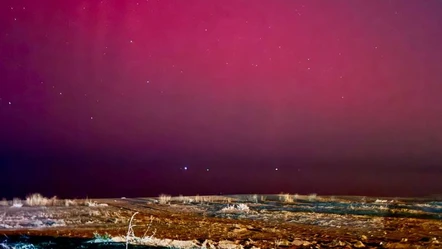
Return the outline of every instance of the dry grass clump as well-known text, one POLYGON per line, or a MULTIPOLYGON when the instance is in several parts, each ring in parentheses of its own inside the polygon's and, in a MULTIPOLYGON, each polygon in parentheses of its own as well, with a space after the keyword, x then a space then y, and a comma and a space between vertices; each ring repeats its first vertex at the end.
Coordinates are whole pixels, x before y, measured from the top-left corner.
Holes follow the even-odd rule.
MULTIPOLYGON (((109 205, 105 203, 99 203, 96 201, 94 201, 90 199, 86 198, 83 202, 83 205, 90 207, 106 207, 109 205)), ((76 203, 75 200, 74 202, 76 203)))
POLYGON ((224 196, 211 195, 205 196, 201 196, 197 195, 190 198, 193 198, 194 202, 201 203, 230 203, 232 202, 232 198, 224 196))
POLYGON ((308 198, 308 200, 312 202, 317 200, 317 194, 315 193, 311 193, 313 194, 309 194, 307 198, 308 198))
POLYGON ((200 203, 204 202, 205 200, 205 198, 201 196, 197 195, 194 197, 195 202, 200 203))
POLYGON ((23 206, 22 200, 18 198, 13 198, 12 203, 12 207, 16 207, 18 208, 23 206))
POLYGON ((180 194, 177 198, 177 201, 183 203, 191 203, 191 199, 189 197, 181 195, 180 194))
POLYGON ((180 195, 176 197, 170 197, 170 201, 167 195, 160 195, 159 203, 161 204, 165 203, 169 203, 174 201, 186 204, 195 203, 202 203, 200 204, 207 203, 230 203, 232 202, 232 198, 224 196, 210 195, 202 196, 198 195, 194 196, 186 196, 180 195))
POLYGON ((48 206, 67 206, 65 207, 74 206, 85 206, 94 207, 98 206, 101 207, 109 205, 105 203, 99 203, 89 200, 88 198, 84 199, 59 199, 55 196, 51 198, 45 197, 39 193, 34 193, 28 195, 24 201, 18 198, 13 198, 12 202, 4 198, 0 202, 0 206, 7 206, 18 207, 27 206, 31 207, 48 206))
POLYGON ((282 193, 279 196, 279 200, 285 203, 293 203, 294 201, 294 197, 291 195, 287 193, 286 194, 282 193))
POLYGON ((159 204, 165 205, 163 204, 169 204, 172 198, 170 195, 162 194, 159 197, 159 204))
POLYGON ((78 206, 79 204, 76 200, 66 199, 64 200, 64 204, 66 207, 73 206, 78 206))
POLYGON ((9 205, 8 201, 4 198, 0 201, 0 206, 9 206, 9 205))
POLYGON ((250 195, 246 196, 246 200, 249 202, 258 203, 259 199, 257 194, 252 194, 254 195, 250 195))
POLYGON ((25 201, 26 205, 31 206, 55 206, 57 203, 57 197, 55 196, 51 198, 47 198, 38 193, 34 193, 27 196, 25 201))

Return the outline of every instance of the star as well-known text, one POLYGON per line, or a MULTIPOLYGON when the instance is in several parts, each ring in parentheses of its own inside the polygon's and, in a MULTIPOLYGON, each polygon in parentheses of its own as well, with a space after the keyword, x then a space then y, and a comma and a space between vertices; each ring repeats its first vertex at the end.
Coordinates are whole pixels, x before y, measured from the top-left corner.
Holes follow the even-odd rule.
POLYGON ((278 171, 280 169, 276 168, 275 167, 275 171, 278 171))

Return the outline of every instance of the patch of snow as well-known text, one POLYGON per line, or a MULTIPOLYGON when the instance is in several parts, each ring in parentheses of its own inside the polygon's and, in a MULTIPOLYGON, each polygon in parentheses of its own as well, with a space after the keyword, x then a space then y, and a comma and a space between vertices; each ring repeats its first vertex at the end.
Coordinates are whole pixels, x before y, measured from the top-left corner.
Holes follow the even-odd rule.
POLYGON ((247 204, 246 204, 240 203, 242 204, 232 205, 228 205, 228 206, 221 209, 220 212, 225 213, 246 213, 250 212, 250 209, 247 204))

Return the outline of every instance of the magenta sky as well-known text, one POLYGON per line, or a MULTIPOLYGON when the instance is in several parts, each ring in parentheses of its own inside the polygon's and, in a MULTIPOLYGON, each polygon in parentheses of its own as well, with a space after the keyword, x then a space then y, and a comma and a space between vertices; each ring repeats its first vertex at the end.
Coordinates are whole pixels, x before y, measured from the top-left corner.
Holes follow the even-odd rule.
POLYGON ((107 1, 35 1, 23 0, 0 4, 0 174, 5 178, 0 185, 3 196, 22 195, 35 191, 63 196, 143 196, 162 193, 187 194, 274 192, 380 195, 417 195, 442 193, 442 32, 442 1, 381 0, 367 1, 224 0, 220 1, 189 0, 107 1), (19 182, 19 188, 9 188, 19 182))

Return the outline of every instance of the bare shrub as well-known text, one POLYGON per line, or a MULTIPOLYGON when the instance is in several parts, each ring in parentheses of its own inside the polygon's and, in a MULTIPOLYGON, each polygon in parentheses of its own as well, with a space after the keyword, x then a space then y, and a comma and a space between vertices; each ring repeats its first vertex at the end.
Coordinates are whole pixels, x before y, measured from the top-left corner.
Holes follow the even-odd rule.
POLYGON ((128 249, 129 240, 134 238, 136 237, 134 232, 132 222, 134 218, 135 215, 139 213, 137 212, 135 212, 132 216, 129 223, 128 228, 127 234, 126 237, 126 249, 128 249))
POLYGON ((159 204, 165 205, 163 204, 169 204, 171 200, 171 196, 170 195, 162 194, 159 197, 159 204))

